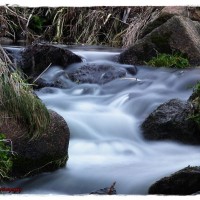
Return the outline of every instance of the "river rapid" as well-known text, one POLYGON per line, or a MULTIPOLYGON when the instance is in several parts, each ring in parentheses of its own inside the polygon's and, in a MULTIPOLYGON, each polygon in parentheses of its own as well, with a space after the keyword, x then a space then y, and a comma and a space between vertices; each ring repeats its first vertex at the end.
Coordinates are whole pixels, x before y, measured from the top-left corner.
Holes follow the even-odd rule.
MULTIPOLYGON (((46 173, 33 177, 23 179, 7 184, 10 187, 19 187, 23 189, 22 193, 27 194, 63 194, 68 195, 87 194, 91 192, 111 185, 116 180, 116 186, 117 194, 139 194, 143 195, 147 194, 149 187, 157 180, 189 165, 192 166, 200 165, 200 146, 184 145, 176 142, 166 141, 153 142, 144 140, 140 127, 145 118, 159 105, 173 98, 178 98, 186 101, 192 93, 192 87, 200 77, 200 68, 180 70, 161 68, 155 68, 147 66, 137 66, 138 71, 136 75, 128 74, 127 78, 117 79, 103 85, 93 84, 82 84, 74 83, 69 81, 69 88, 63 89, 48 87, 36 91, 37 94, 48 108, 55 111, 64 117, 70 129, 71 136, 69 146, 69 159, 65 167, 54 172, 46 173)), ((113 61, 120 51, 112 48, 103 48, 91 47, 89 48, 70 48, 73 52, 83 57, 85 62, 111 63, 120 66, 113 61)), ((66 70, 58 66, 52 66, 42 77, 47 80, 53 80, 61 71, 66 70)))

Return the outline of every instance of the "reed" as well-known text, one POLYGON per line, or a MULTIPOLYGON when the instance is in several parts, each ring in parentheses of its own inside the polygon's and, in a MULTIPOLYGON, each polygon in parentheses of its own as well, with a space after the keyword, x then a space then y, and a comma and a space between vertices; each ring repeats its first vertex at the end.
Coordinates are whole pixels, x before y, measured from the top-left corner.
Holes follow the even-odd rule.
POLYGON ((130 19, 130 21, 128 27, 122 37, 123 37, 123 48, 128 47, 135 44, 138 41, 139 37, 139 36, 145 27, 146 23, 147 24, 156 18, 159 14, 161 9, 154 7, 151 6, 147 7, 134 7, 132 8, 132 12, 135 13, 134 17, 130 19))

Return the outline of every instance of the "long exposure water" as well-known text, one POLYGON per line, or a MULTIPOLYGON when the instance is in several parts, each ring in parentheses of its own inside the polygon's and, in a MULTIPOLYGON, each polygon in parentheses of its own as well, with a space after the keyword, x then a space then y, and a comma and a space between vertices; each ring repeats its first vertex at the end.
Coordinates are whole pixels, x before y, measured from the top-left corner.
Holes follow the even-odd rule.
MULTIPOLYGON (((27 178, 10 183, 9 186, 23 188, 23 194, 64 194, 68 195, 77 194, 87 194, 93 191, 109 186, 116 180, 116 189, 118 194, 147 194, 149 186, 159 179, 185 167, 189 165, 193 166, 200 165, 200 147, 196 146, 184 145, 176 142, 164 141, 154 142, 144 140, 140 126, 146 117, 159 105, 173 98, 178 98, 186 101, 192 93, 192 87, 200 77, 200 69, 189 69, 181 70, 161 68, 154 68, 147 66, 138 66, 138 73, 134 76, 129 74, 126 78, 117 79, 103 85, 93 84, 81 84, 69 82, 69 89, 62 89, 50 87, 41 89, 36 92, 48 108, 54 110, 64 117, 69 126, 71 135, 69 147, 69 158, 66 167, 50 173, 46 173, 33 177, 27 178)), ((85 62, 95 62, 104 63, 108 62, 119 66, 126 67, 113 62, 114 58, 119 54, 119 51, 111 49, 73 48, 72 51, 83 57, 85 62)), ((58 66, 54 66, 47 71, 42 77, 47 80, 53 80, 61 71, 66 70, 58 66)))

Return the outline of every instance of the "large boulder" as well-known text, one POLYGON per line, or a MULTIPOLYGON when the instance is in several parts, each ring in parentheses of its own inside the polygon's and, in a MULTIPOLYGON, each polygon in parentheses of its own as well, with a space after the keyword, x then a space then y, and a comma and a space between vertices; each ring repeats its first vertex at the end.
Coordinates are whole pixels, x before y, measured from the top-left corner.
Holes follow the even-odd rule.
POLYGON ((161 105, 148 116, 142 124, 141 128, 142 127, 144 138, 150 140, 172 140, 181 142, 189 144, 200 144, 200 133, 198 127, 198 125, 191 119, 192 113, 193 115, 193 110, 190 102, 187 102, 176 99, 173 99, 161 105))
POLYGON ((79 62, 83 62, 82 61, 81 57, 68 50, 58 47, 52 45, 44 44, 36 44, 26 47, 22 53, 22 59, 20 63, 21 67, 25 74, 32 77, 33 78, 35 78, 40 74, 50 65, 58 65, 63 67, 67 67, 69 65, 73 63, 79 62))
POLYGON ((132 46, 120 54, 119 58, 119 62, 121 63, 142 65, 149 61, 151 58, 156 56, 157 52, 171 54, 175 52, 181 53, 188 58, 190 65, 200 65, 200 42, 199 23, 194 22, 190 19, 186 17, 180 16, 174 16, 168 20, 164 23, 156 28, 139 40, 132 46))
POLYGON ((29 176, 44 172, 52 171, 60 168, 61 167, 65 166, 66 162, 68 158, 68 148, 70 133, 67 124, 63 118, 54 111, 50 111, 50 118, 51 122, 47 130, 40 136, 36 138, 30 139, 28 136, 28 131, 25 127, 20 125, 16 120, 10 119, 9 123, 0 123, 0 132, 5 134, 7 139, 11 139, 12 143, 13 150, 15 153, 13 164, 12 178, 17 178, 29 176))
POLYGON ((165 177, 155 183, 151 186, 150 187, 148 193, 151 194, 155 194, 174 195, 190 195, 196 193, 200 190, 200 167, 191 167, 189 166, 167 177, 165 177))
POLYGON ((163 24, 164 23, 172 17, 175 16, 180 16, 189 17, 189 12, 187 7, 183 6, 167 6, 163 8, 156 17, 145 25, 145 26, 139 35, 138 38, 139 39, 143 38, 144 36, 148 34, 156 28, 163 24))

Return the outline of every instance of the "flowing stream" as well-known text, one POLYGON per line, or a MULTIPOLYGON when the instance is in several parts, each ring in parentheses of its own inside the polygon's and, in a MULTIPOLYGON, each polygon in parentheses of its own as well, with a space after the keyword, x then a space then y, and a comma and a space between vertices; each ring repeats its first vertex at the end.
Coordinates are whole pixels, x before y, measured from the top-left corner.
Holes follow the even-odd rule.
MULTIPOLYGON (((109 186, 116 180, 116 189, 118 194, 147 194, 149 186, 159 179, 185 167, 189 165, 193 166, 200 165, 200 147, 196 146, 184 145, 176 142, 164 141, 154 142, 144 140, 140 126, 146 117, 159 105, 173 98, 178 98, 186 101, 192 93, 192 87, 200 77, 200 69, 192 69, 180 70, 161 68, 158 69, 146 66, 138 66, 138 73, 134 76, 129 74, 127 78, 117 79, 108 83, 103 85, 93 84, 80 84, 69 82, 69 89, 63 89, 48 87, 35 91, 49 109, 54 110, 64 117, 69 126, 71 135, 69 147, 69 158, 66 167, 51 173, 46 173, 33 177, 27 178, 10 183, 9 186, 22 188, 24 194, 64 194, 68 195, 81 194, 87 194, 93 191, 109 186)), ((102 63, 109 62, 119 65, 112 60, 119 54, 120 50, 97 48, 73 48, 72 51, 81 56, 88 62, 98 62, 102 63)), ((47 80, 53 79, 63 70, 58 66, 54 66, 47 71, 43 76, 47 80)))

